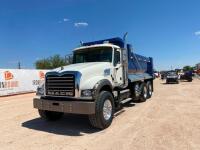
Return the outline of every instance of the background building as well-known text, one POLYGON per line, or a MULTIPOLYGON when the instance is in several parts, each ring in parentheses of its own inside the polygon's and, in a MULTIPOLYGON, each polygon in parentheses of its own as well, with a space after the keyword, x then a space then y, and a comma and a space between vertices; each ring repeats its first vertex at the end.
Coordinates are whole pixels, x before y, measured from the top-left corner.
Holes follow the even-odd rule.
POLYGON ((196 64, 197 71, 198 70, 200 69, 200 63, 196 64))

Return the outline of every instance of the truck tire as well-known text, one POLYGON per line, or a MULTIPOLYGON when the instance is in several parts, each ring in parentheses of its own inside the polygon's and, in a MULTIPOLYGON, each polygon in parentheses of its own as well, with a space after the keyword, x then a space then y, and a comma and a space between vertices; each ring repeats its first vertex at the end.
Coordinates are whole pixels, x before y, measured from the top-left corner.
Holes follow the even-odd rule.
POLYGON ((169 82, 170 81, 166 80, 166 84, 169 84, 169 82))
POLYGON ((141 92, 139 102, 145 102, 148 96, 148 91, 146 83, 142 83, 140 86, 141 92))
POLYGON ((51 121, 55 121, 61 118, 64 114, 65 113, 60 112, 56 112, 44 110, 38 110, 40 117, 46 120, 51 121))
POLYGON ((133 101, 138 101, 140 97, 141 93, 140 83, 139 85, 139 83, 135 83, 133 86, 133 94, 132 95, 133 101))
POLYGON ((153 87, 151 82, 149 80, 146 84, 147 88, 147 98, 151 98, 153 93, 153 87))
POLYGON ((99 95, 96 100, 95 110, 95 114, 89 115, 89 120, 92 126, 96 128, 103 129, 109 127, 112 122, 114 113, 114 101, 113 96, 110 92, 104 91, 102 91, 99 95))

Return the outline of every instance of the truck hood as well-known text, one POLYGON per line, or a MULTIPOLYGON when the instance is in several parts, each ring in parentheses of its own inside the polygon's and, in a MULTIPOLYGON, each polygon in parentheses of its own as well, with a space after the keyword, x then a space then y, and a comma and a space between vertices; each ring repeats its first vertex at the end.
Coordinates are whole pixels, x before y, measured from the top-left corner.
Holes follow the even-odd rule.
POLYGON ((112 76, 111 78, 112 70, 112 63, 106 62, 92 62, 90 63, 81 63, 73 64, 55 69, 49 72, 49 73, 54 72, 60 73, 67 72, 72 72, 76 71, 80 73, 80 77, 79 82, 80 83, 79 87, 80 91, 84 89, 92 89, 97 82, 103 79, 107 79, 108 80, 112 83, 112 76))
POLYGON ((64 68, 62 70, 61 67, 57 68, 52 71, 55 71, 61 73, 67 71, 77 71, 81 73, 81 74, 85 74, 86 72, 86 74, 91 73, 94 75, 95 74, 99 74, 100 76, 99 72, 100 74, 100 71, 102 76, 103 74, 102 70, 103 72, 105 69, 109 69, 111 67, 111 63, 107 62, 92 62, 88 63, 81 63, 73 64, 66 66, 62 67, 64 68))

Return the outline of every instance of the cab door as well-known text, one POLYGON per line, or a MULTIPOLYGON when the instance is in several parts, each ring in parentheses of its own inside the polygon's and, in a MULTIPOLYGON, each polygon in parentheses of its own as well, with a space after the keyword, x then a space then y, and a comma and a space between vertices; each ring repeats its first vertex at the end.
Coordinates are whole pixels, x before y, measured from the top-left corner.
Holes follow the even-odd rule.
POLYGON ((119 49, 114 49, 114 57, 113 62, 114 68, 114 72, 115 76, 114 74, 115 78, 114 76, 115 81, 114 81, 116 86, 121 86, 123 83, 123 69, 121 57, 122 53, 121 55, 121 50, 119 49))

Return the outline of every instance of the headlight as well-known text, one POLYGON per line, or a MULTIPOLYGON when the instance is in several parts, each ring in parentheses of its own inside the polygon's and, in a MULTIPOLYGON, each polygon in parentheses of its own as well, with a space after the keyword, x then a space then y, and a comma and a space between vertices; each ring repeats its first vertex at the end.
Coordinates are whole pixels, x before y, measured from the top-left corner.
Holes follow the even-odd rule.
POLYGON ((44 84, 41 84, 43 85, 38 86, 36 94, 38 96, 40 96, 44 95, 44 84))
POLYGON ((81 92, 81 96, 84 97, 91 97, 92 95, 92 90, 90 89, 86 89, 88 90, 82 90, 81 92))

